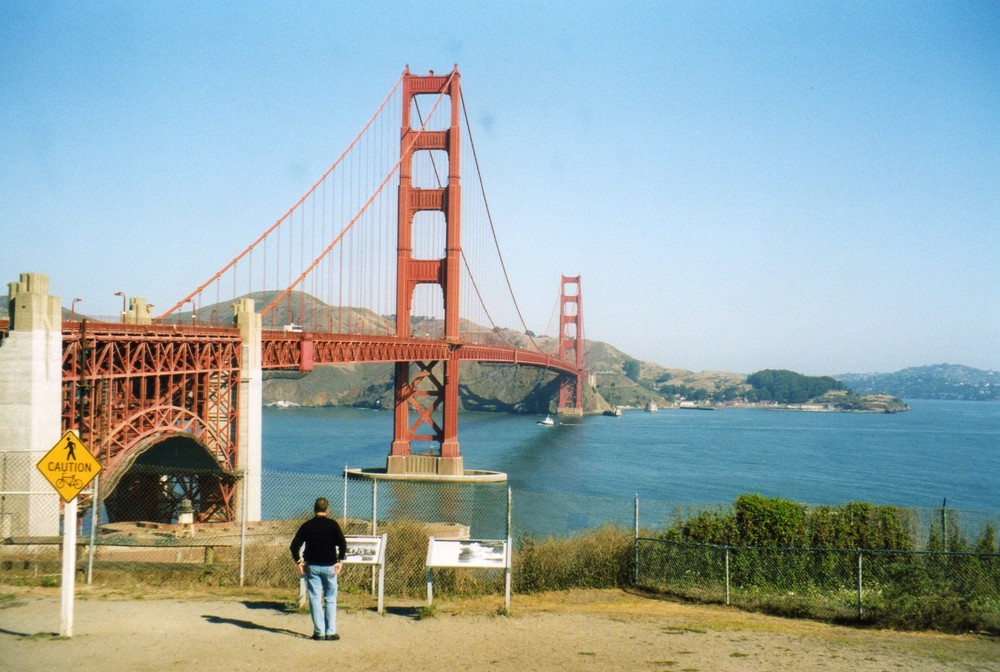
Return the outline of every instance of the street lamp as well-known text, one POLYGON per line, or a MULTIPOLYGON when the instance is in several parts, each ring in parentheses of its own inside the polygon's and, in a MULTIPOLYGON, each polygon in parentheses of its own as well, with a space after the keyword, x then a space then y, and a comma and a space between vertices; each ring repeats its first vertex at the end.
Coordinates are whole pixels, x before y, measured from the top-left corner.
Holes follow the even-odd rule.
POLYGON ((80 298, 74 298, 71 303, 71 321, 75 321, 75 304, 83 300, 80 298))
POLYGON ((187 299, 184 304, 189 303, 192 305, 192 314, 191 318, 192 320, 192 324, 196 324, 197 316, 196 311, 197 307, 194 299, 187 299))
POLYGON ((113 294, 116 296, 122 296, 122 304, 121 319, 124 321, 127 310, 126 309, 126 296, 124 292, 118 291, 113 294))

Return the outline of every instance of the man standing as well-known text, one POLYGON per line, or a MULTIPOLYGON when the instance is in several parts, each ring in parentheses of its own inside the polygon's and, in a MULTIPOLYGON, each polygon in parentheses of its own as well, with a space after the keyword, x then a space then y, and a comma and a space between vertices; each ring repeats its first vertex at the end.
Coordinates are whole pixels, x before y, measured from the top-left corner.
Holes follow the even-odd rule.
POLYGON ((314 517, 301 525, 291 543, 290 550, 301 574, 306 576, 310 612, 313 624, 312 640, 338 640, 340 636, 336 632, 336 608, 338 585, 337 576, 341 570, 347 553, 346 540, 338 523, 328 516, 328 499, 319 496, 314 505, 314 517), (303 544, 305 548, 300 557, 303 544))

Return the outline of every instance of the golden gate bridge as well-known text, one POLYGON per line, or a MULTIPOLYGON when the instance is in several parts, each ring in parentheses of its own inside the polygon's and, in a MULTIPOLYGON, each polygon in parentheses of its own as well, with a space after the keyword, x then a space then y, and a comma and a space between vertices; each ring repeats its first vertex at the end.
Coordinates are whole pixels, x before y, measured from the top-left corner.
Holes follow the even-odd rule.
POLYGON ((0 449, 38 447, 74 428, 104 466, 101 489, 110 516, 143 493, 166 485, 174 501, 150 501, 144 519, 159 519, 184 498, 194 502, 199 520, 234 520, 241 476, 248 519, 259 519, 260 436, 263 371, 284 369, 307 372, 319 365, 384 362, 394 365, 394 429, 386 465, 387 473, 456 476, 465 471, 458 441, 459 369, 461 362, 495 362, 544 368, 559 376, 558 413, 581 414, 585 363, 579 275, 561 277, 558 339, 546 350, 525 324, 502 256, 462 96, 459 73, 414 75, 407 68, 354 140, 317 182, 285 213, 237 256, 158 316, 144 299, 133 297, 118 323, 61 319, 58 298, 49 296, 46 276, 26 274, 10 285, 11 319, 0 323, 0 379, 15 398, 20 390, 33 401, 28 406, 33 429, 29 433, 9 431, 23 404, 0 402, 0 449), (58 366, 38 366, 40 353, 58 340, 58 366))

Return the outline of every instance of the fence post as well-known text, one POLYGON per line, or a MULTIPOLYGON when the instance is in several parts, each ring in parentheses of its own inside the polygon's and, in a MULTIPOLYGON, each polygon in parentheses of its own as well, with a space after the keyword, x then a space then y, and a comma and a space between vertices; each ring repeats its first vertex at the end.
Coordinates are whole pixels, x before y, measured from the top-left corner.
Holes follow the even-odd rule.
POLYGON ((374 476, 372 479, 372 515, 371 532, 372 536, 377 535, 377 486, 378 480, 374 476))
POLYGON ((239 583, 240 587, 244 587, 245 577, 245 567, 247 536, 248 516, 247 480, 245 470, 241 479, 241 525, 239 583))
POLYGON ((639 549, 638 545, 639 535, 639 498, 638 493, 636 493, 634 503, 634 561, 633 584, 637 585, 639 581, 639 549))
POLYGON ((948 552, 949 543, 947 527, 947 499, 943 498, 941 511, 942 533, 942 541, 943 545, 942 547, 945 552, 948 552))
POLYGON ((95 553, 96 535, 97 523, 99 519, 100 513, 99 482, 99 474, 94 477, 92 493, 91 508, 91 522, 90 537, 88 551, 88 560, 86 582, 87 585, 92 585, 93 568, 95 553))
POLYGON ((343 514, 341 520, 346 529, 347 524, 348 490, 348 481, 347 466, 345 463, 343 470, 343 514))
POLYGON ((858 619, 863 620, 863 614, 862 591, 863 587, 862 574, 862 554, 861 549, 857 549, 857 586, 858 608, 858 619))
MULTIPOLYGON (((377 523, 377 478, 373 477, 372 482, 372 536, 377 536, 378 532, 377 523)), ((376 566, 371 566, 371 588, 372 594, 375 594, 376 582, 376 566)))
POLYGON ((725 602, 728 607, 730 604, 730 548, 727 544, 725 548, 725 602))
POLYGON ((505 560, 505 610, 509 614, 510 606, 511 580, 512 565, 511 561, 512 551, 511 523, 512 509, 512 489, 508 485, 507 494, 507 509, 506 552, 507 556, 505 560))
POLYGON ((506 536, 509 541, 512 535, 512 490, 510 486, 508 486, 507 493, 507 497, 506 536))

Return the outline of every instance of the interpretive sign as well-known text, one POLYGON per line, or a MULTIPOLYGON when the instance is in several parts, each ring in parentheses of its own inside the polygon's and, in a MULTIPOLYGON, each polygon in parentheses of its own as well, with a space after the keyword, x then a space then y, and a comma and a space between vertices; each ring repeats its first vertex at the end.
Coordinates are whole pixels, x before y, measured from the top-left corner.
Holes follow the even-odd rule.
POLYGON ((374 536, 349 535, 345 537, 347 544, 347 555, 343 562, 347 564, 378 565, 384 564, 385 543, 386 535, 374 536))
POLYGON ((483 568, 502 569, 505 573, 505 608, 510 609, 510 538, 503 540, 491 540, 437 539, 429 536, 427 559, 427 605, 431 605, 433 597, 433 568, 483 568))
MULTIPOLYGON (((376 588, 376 566, 377 568, 377 609, 379 614, 384 612, 384 588, 385 554, 387 535, 383 534, 379 536, 345 535, 347 554, 343 561, 345 565, 364 565, 371 566, 372 578, 372 591, 374 595, 376 588)), ((307 593, 305 577, 300 577, 300 595, 299 603, 302 607, 307 602, 307 593)))
POLYGON ((477 567, 502 569, 507 566, 507 542, 503 540, 468 540, 436 539, 431 536, 428 550, 427 567, 450 568, 468 568, 477 567))
POLYGON ((102 470, 102 466, 73 431, 69 430, 36 465, 38 469, 67 503, 74 499, 102 470))

